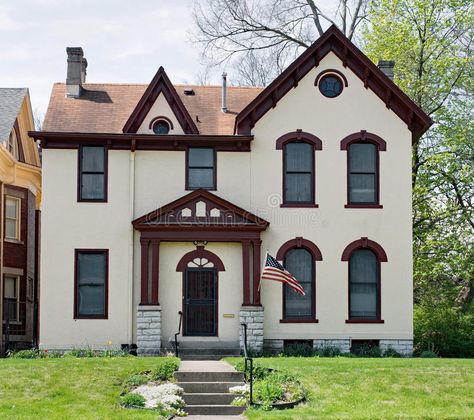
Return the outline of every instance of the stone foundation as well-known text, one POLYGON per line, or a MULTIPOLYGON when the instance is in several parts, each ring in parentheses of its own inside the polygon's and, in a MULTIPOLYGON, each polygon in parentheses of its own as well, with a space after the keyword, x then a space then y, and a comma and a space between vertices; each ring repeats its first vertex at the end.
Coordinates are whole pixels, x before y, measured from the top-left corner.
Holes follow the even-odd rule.
POLYGON ((411 357, 413 352, 413 340, 401 340, 381 339, 379 343, 380 349, 384 351, 390 348, 395 350, 402 355, 406 357, 411 357))
POLYGON ((159 355, 161 348, 161 306, 143 305, 138 307, 137 318, 137 354, 140 356, 146 356, 159 355))
POLYGON ((313 340, 313 348, 316 350, 322 350, 323 348, 330 347, 338 348, 341 353, 349 353, 350 351, 350 339, 317 339, 313 340))
MULTIPOLYGON (((240 311, 239 315, 240 319, 240 323, 247 323, 247 343, 248 349, 255 353, 255 352, 260 353, 263 349, 263 339, 264 317, 264 310, 262 306, 243 306, 240 311)), ((240 348, 243 349, 244 339, 242 328, 240 330, 240 348)))
POLYGON ((263 348, 266 353, 274 354, 278 354, 282 352, 284 347, 284 340, 276 339, 265 339, 263 344, 263 348))

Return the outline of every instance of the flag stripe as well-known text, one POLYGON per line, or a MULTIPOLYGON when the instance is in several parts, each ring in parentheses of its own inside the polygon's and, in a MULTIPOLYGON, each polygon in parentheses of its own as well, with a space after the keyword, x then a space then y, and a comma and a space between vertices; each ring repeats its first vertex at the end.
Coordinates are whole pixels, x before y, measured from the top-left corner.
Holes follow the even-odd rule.
POLYGON ((279 282, 287 284, 292 290, 304 296, 305 293, 303 288, 296 278, 281 265, 277 260, 267 253, 264 267, 262 271, 261 279, 265 279, 279 282))

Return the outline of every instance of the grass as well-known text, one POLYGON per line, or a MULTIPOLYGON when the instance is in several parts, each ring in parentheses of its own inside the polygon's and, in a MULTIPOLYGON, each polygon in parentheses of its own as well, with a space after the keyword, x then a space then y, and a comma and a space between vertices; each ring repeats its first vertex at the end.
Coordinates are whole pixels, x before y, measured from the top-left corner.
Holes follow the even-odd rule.
POLYGON ((145 358, 124 357, 120 358, 79 358, 21 360, 23 359, 0 359, 0 419, 137 419, 156 419, 158 414, 144 410, 128 410, 120 407, 119 398, 124 380, 133 372, 153 369, 164 358, 145 358))
MULTIPOLYGON (((474 419, 474 359, 442 359, 352 358, 263 358, 254 360, 257 364, 289 372, 297 377, 309 392, 308 401, 292 410, 266 412, 261 410, 250 409, 245 413, 251 419, 312 419, 320 418, 355 419, 474 419)), ((232 358, 227 361, 234 363, 241 359, 232 358)))

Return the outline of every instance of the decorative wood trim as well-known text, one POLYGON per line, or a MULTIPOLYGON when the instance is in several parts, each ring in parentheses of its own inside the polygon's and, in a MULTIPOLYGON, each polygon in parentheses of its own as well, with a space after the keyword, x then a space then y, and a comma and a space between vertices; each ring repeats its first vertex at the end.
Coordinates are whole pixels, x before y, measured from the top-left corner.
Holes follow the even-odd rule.
POLYGON ((259 239, 257 240, 252 240, 253 248, 253 305, 257 306, 261 306, 260 293, 259 287, 261 275, 261 245, 262 241, 259 239))
POLYGON ((390 107, 396 115, 408 124, 410 111, 413 113, 414 118, 411 124, 412 138, 414 143, 432 125, 432 120, 373 63, 353 44, 343 34, 336 26, 332 25, 318 40, 307 49, 284 71, 251 102, 236 116, 234 132, 241 134, 249 134, 257 121, 271 109, 290 90, 295 86, 295 75, 300 80, 319 63, 329 52, 333 52, 351 71, 365 83, 366 87, 371 89, 382 101, 386 102, 387 96, 387 89, 391 91, 390 107))
POLYGON ((347 324, 384 324, 384 320, 370 319, 349 319, 344 322, 347 324))
POLYGON ((145 134, 130 134, 84 133, 58 132, 42 132, 30 131, 29 135, 33 138, 41 141, 41 147, 44 149, 77 149, 82 145, 108 145, 109 150, 170 151, 184 151, 189 147, 213 147, 217 151, 246 152, 252 151, 250 145, 253 138, 252 134, 248 136, 236 135, 193 135, 187 134, 183 135, 169 134, 165 135, 145 134))
POLYGON ((288 318, 286 319, 280 319, 279 322, 283 324, 289 324, 306 323, 319 323, 319 321, 320 320, 311 318, 305 319, 300 319, 294 318, 296 319, 288 318))
POLYGON ((276 260, 283 261, 287 252, 292 249, 297 248, 304 248, 310 252, 313 257, 313 261, 322 261, 323 259, 322 255, 318 247, 312 242, 308 240, 301 237, 296 237, 296 238, 288 241, 283 244, 278 250, 276 256, 276 260))
POLYGON ((367 132, 366 130, 362 130, 358 133, 354 133, 347 136, 341 140, 340 145, 340 150, 348 150, 348 147, 353 143, 359 142, 364 143, 371 143, 377 146, 379 151, 386 151, 386 142, 379 136, 373 133, 367 132))
POLYGON ((242 306, 246 306, 251 305, 250 296, 250 253, 249 255, 250 249, 250 240, 242 240, 242 253, 243 275, 243 302, 242 306))
POLYGON ((197 258, 204 258, 213 263, 214 267, 217 271, 225 271, 225 267, 221 259, 215 254, 209 251, 204 249, 204 246, 197 246, 196 250, 191 251, 185 254, 180 260, 177 265, 176 270, 178 272, 185 272, 188 267, 188 263, 192 261, 197 258))
POLYGON ((342 80, 345 87, 348 87, 348 82, 346 77, 343 73, 336 69, 327 69, 322 71, 321 71, 317 76, 314 83, 314 86, 318 86, 321 78, 326 75, 333 74, 339 76, 342 80))
POLYGON ((322 141, 316 136, 307 132, 302 131, 302 129, 297 129, 296 131, 287 133, 279 137, 276 141, 276 150, 282 150, 284 146, 288 143, 296 140, 299 141, 303 141, 308 143, 314 146, 314 150, 322 150, 322 141))
POLYGON ((26 162, 25 157, 22 138, 20 133, 21 133, 19 126, 18 119, 15 119, 15 121, 13 127, 14 130, 16 135, 18 154, 18 161, 21 162, 25 163, 26 162))
POLYGON ((73 311, 74 319, 108 319, 108 302, 109 298, 108 294, 109 272, 109 249, 75 249, 74 252, 74 306, 73 311), (105 292, 104 315, 80 315, 78 312, 78 297, 77 293, 78 289, 78 257, 79 253, 101 253, 105 254, 106 265, 105 280, 105 286, 104 284, 105 292))
POLYGON ((174 128, 172 121, 167 117, 165 116, 160 116, 162 115, 155 117, 150 121, 148 128, 152 130, 153 129, 153 125, 158 121, 163 120, 169 125, 170 130, 173 130, 174 128))
POLYGON ((160 240, 151 240, 152 252, 152 280, 151 278, 152 284, 152 288, 151 305, 159 305, 159 254, 160 240))
POLYGON ((141 239, 141 296, 140 305, 150 305, 148 294, 148 252, 149 240, 141 239))
POLYGON ((161 92, 164 95, 169 105, 186 134, 198 134, 199 130, 184 105, 167 75, 163 67, 160 67, 124 126, 123 133, 136 133, 148 113, 161 92))
POLYGON ((367 238, 368 237, 363 237, 360 239, 354 241, 347 245, 343 252, 341 257, 341 261, 349 261, 351 255, 355 250, 360 249, 369 249, 373 251, 381 263, 382 262, 387 262, 388 260, 387 256, 382 246, 376 242, 367 238))

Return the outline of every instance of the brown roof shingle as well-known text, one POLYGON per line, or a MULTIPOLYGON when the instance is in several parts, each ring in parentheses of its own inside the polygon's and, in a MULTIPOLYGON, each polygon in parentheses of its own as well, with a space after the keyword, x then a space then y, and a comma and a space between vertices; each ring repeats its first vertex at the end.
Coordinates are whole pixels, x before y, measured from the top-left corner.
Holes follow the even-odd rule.
MULTIPOLYGON (((147 88, 146 84, 84 84, 84 89, 80 99, 66 98, 66 84, 57 82, 53 87, 48 108, 43 125, 43 131, 60 132, 105 133, 122 133, 122 128, 147 88)), ((197 126, 200 134, 225 135, 233 134, 236 115, 258 95, 264 89, 253 87, 228 87, 228 113, 221 112, 221 86, 174 85, 178 94, 197 126), (189 96, 184 94, 184 89, 194 89, 195 95, 189 96)))

